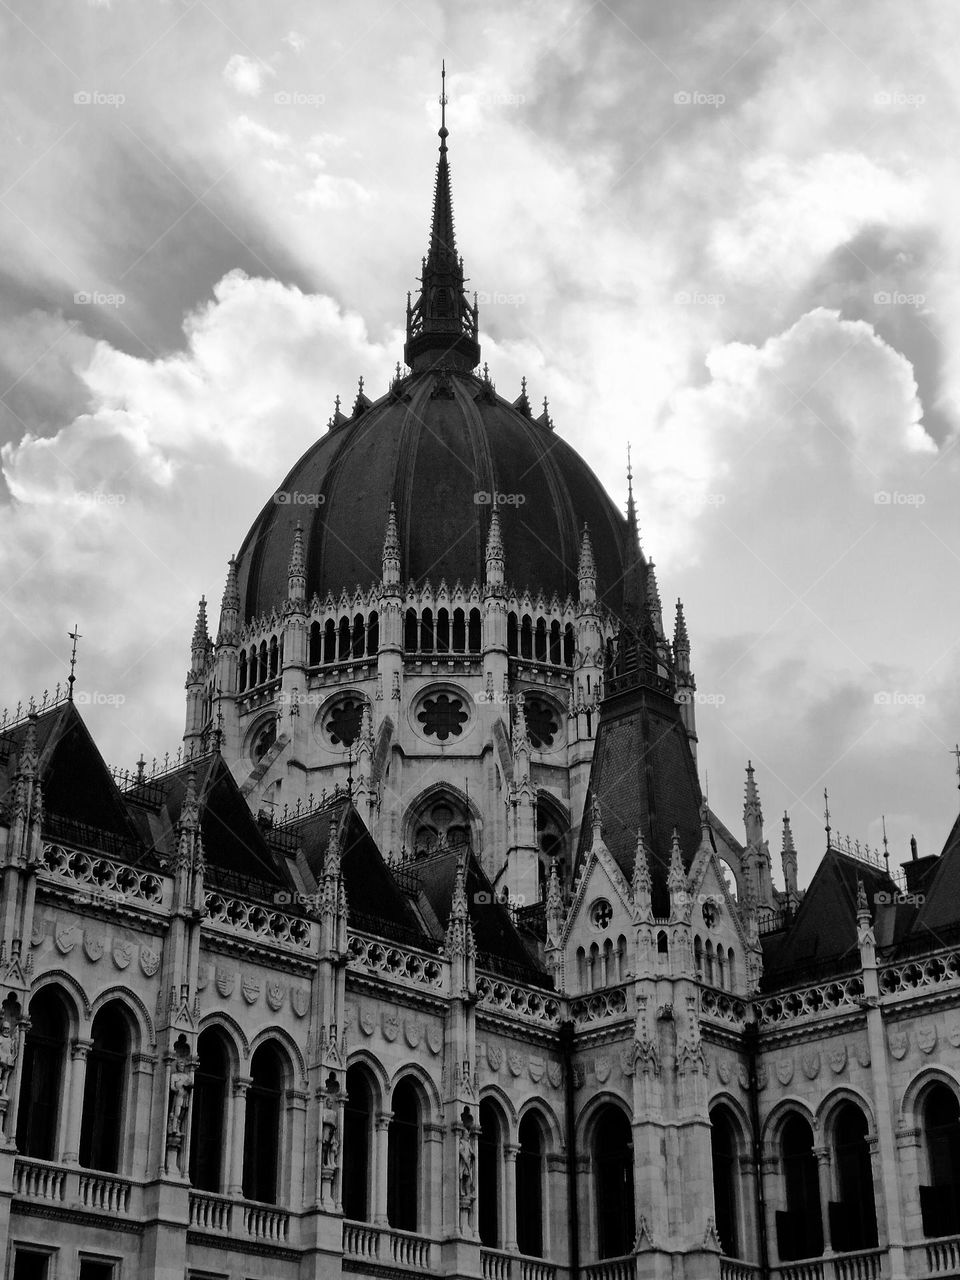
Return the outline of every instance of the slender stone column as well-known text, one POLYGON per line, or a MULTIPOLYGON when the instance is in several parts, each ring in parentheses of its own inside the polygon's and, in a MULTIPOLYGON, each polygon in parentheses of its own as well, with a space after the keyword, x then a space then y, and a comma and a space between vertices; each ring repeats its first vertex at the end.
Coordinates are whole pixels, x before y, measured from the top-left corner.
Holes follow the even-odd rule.
POLYGON ((243 1166, 247 1092, 253 1080, 249 1077, 236 1076, 233 1081, 232 1116, 228 1182, 227 1193, 233 1196, 241 1196, 243 1192, 243 1166))
POLYGON ((516 1168, 517 1158, 520 1148, 515 1144, 505 1144, 503 1148, 505 1193, 505 1213, 503 1239, 504 1250, 518 1252, 517 1235, 516 1194, 516 1168))
POLYGON ((831 1240, 828 1205, 830 1197, 830 1175, 831 1153, 828 1147, 819 1146, 812 1149, 817 1160, 819 1197, 822 1224, 823 1252, 826 1255, 834 1252, 831 1240))
POLYGON ((388 1133, 392 1112, 387 1111, 377 1114, 375 1122, 374 1162, 374 1186, 373 1223, 379 1226, 388 1226, 387 1208, 388 1198, 388 1133))
POLYGON ((78 1162, 87 1058, 93 1041, 89 1039, 77 1038, 72 1043, 71 1047, 69 1076, 65 1093, 66 1102, 64 1118, 61 1125, 62 1140, 61 1161, 74 1164, 78 1162))

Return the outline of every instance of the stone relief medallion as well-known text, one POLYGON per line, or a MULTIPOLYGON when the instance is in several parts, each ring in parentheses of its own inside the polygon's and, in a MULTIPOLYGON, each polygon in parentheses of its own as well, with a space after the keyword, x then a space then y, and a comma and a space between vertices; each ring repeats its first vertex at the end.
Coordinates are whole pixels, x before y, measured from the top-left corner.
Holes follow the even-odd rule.
POLYGON ((503 1051, 502 1047, 489 1041, 486 1046, 486 1055, 487 1063, 491 1071, 495 1073, 499 1071, 503 1061, 503 1051))
POLYGON ((855 1051, 857 1061, 861 1067, 865 1068, 871 1066, 871 1057, 869 1044, 866 1040, 858 1044, 855 1051))
POLYGON ((775 1068, 775 1073, 780 1084, 785 1086, 790 1084, 794 1075, 795 1065, 792 1058, 782 1058, 777 1061, 775 1068))
POLYGON ((362 1033, 368 1037, 373 1034, 376 1026, 376 1017, 374 1012, 369 1006, 362 1006, 359 1017, 359 1023, 362 1033))
POLYGON ((298 1018, 302 1018, 306 1015, 309 1005, 309 994, 307 990, 300 988, 292 988, 290 992, 291 1005, 295 1014, 298 1018))
POLYGON ((917 1045, 924 1054, 930 1054, 936 1046, 938 1035, 936 1026, 932 1024, 922 1024, 917 1029, 917 1045))
POLYGON ((585 1069, 582 1062, 577 1062, 572 1064, 572 1075, 573 1083, 575 1088, 582 1088, 585 1082, 585 1069))
POLYGON ((393 1042, 397 1039, 400 1029, 400 1019, 398 1014, 391 1010, 387 1010, 382 1013, 381 1025, 384 1038, 389 1042, 393 1042))
POLYGON ((728 1084, 732 1078, 733 1068, 731 1060, 727 1057, 718 1057, 717 1062, 717 1071, 718 1077, 723 1084, 728 1084))
POLYGON ((828 1061, 831 1069, 836 1075, 844 1070, 847 1062, 847 1048, 845 1044, 833 1048, 828 1051, 828 1061))
POLYGON ((604 1084, 610 1075, 612 1064, 609 1056, 605 1055, 595 1059, 594 1066, 595 1075, 599 1083, 604 1084))
POLYGON ((409 1048, 415 1048, 419 1046, 421 1040, 422 1032, 419 1022, 412 1018, 407 1017, 404 1021, 404 1039, 409 1048))
POLYGON ((949 1029, 947 1036, 950 1044, 955 1047, 960 1047, 960 1023, 956 1023, 949 1029))
POLYGON ((749 1087, 749 1073, 745 1065, 740 1065, 738 1068, 738 1080, 742 1089, 747 1090, 749 1087))
POLYGON ((31 933, 31 945, 35 947, 41 946, 46 936, 46 921, 42 918, 34 920, 31 933))
POLYGON ((223 998, 229 998, 233 993, 235 986, 235 974, 233 971, 224 969, 217 967, 215 971, 215 984, 218 994, 223 998))
POLYGON ((767 1065, 763 1063, 758 1063, 756 1071, 756 1075, 758 1088, 762 1090, 767 1088, 769 1081, 769 1071, 767 1065))
POLYGON ((269 1007, 274 1011, 279 1011, 284 1002, 284 987, 279 983, 272 983, 268 982, 266 986, 266 1000, 269 1007))
POLYGON ((141 946, 139 956, 140 966, 146 977, 151 977, 156 974, 160 966, 161 957, 160 952, 148 947, 141 946))
POLYGON ((76 925, 72 924, 60 929, 56 929, 54 937, 56 948, 63 954, 67 954, 72 951, 78 939, 79 930, 76 925))
POLYGON ((549 1082, 554 1089, 559 1088, 562 1081, 562 1064, 556 1060, 549 1060, 547 1064, 547 1074, 549 1082))
POLYGON ((891 1031, 888 1034, 888 1045, 890 1053, 895 1059, 900 1060, 904 1058, 909 1048, 909 1038, 907 1033, 903 1031, 891 1031))
POLYGON ((528 1069, 531 1080, 535 1083, 539 1083, 543 1077, 546 1069, 546 1061, 542 1055, 530 1055, 528 1062, 528 1069))
POLYGON ((633 1075, 635 1067, 634 1058, 635 1051, 633 1046, 625 1049, 621 1049, 619 1055, 620 1068, 624 1077, 629 1077, 633 1075))
POLYGON ((515 1050, 510 1050, 507 1054, 507 1060, 508 1068, 512 1076, 516 1078, 520 1076, 523 1066, 523 1059, 521 1054, 515 1050))
POLYGON ((85 930, 83 933, 83 950, 89 960, 93 963, 98 962, 103 956, 105 947, 103 938, 98 936, 94 936, 85 930))
POLYGON ((260 980, 253 978, 248 978, 244 976, 241 982, 241 991, 244 999, 248 1004, 253 1005, 258 999, 262 988, 262 984, 260 980))
POLYGON ((198 968, 197 987, 197 991, 203 991, 209 986, 211 971, 210 966, 201 964, 198 968))
POLYGON ((820 1070, 820 1053, 816 1051, 805 1053, 801 1055, 801 1065, 804 1076, 811 1081, 816 1078, 820 1070))
POLYGON ((439 1054, 443 1045, 443 1030, 441 1026, 435 1023, 429 1023, 427 1029, 427 1043, 431 1053, 435 1056, 439 1054))
POLYGON ((132 960, 133 948, 133 944, 116 938, 113 942, 111 951, 113 962, 118 969, 123 970, 127 968, 132 960))

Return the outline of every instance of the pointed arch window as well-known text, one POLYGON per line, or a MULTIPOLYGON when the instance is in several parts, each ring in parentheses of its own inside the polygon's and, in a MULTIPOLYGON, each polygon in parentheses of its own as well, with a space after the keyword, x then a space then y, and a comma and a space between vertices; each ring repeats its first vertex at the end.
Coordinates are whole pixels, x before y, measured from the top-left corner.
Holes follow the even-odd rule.
POLYGON ((366 1072, 362 1067, 355 1065, 348 1069, 346 1076, 346 1102, 344 1108, 342 1190, 343 1211, 345 1218, 356 1221, 369 1221, 371 1217, 371 1184, 373 1129, 373 1091, 366 1072))
POLYGON ((920 1200, 924 1235, 934 1237, 953 1234, 960 1230, 960 1105, 956 1095, 945 1084, 937 1083, 932 1086, 926 1096, 922 1110, 922 1124, 927 1163, 928 1183, 920 1186, 920 1200))
POLYGON ((837 1199, 829 1203, 831 1245, 837 1252, 849 1252, 876 1247, 878 1238, 872 1164, 868 1138, 868 1124, 863 1112, 852 1102, 842 1104, 836 1115, 833 1132, 833 1144, 837 1199))
POLYGON ((518 1132, 519 1147, 516 1165, 516 1211, 518 1248, 521 1253, 529 1256, 542 1257, 544 1253, 543 1222, 544 1212, 544 1162, 545 1142, 542 1122, 534 1113, 528 1112, 521 1120, 518 1132))
POLYGON ((328 619, 325 623, 323 635, 323 649, 322 660, 325 665, 336 661, 336 648, 337 642, 336 625, 332 619, 328 619))
POLYGON ((195 1073, 193 1094, 191 1104, 191 1129, 189 1163, 189 1174, 192 1185, 201 1190, 216 1192, 221 1191, 223 1154, 225 1142, 225 1119, 229 1058, 221 1033, 211 1027, 201 1032, 197 1042, 198 1065, 195 1073))
POLYGON ((356 659, 364 656, 366 637, 366 628, 364 618, 362 614, 357 614, 354 619, 353 625, 352 642, 352 657, 356 659))
POLYGON ((481 1244, 491 1247, 498 1247, 502 1244, 500 1215, 501 1177, 503 1158, 502 1126, 496 1107, 486 1098, 479 1103, 479 1116, 480 1130, 477 1146, 478 1161, 477 1182, 478 1226, 481 1244))
POLYGON ((507 622, 507 647, 509 656, 519 656, 518 628, 518 621, 516 613, 512 611, 508 613, 507 622))
POLYGON ((738 1143, 733 1121, 725 1108, 719 1107, 710 1114, 715 1221, 722 1254, 727 1257, 735 1258, 740 1257, 739 1208, 738 1143))
POLYGON ((79 1148, 79 1162, 82 1166, 112 1172, 118 1171, 120 1166, 124 1106, 129 1072, 130 1038, 128 1019, 122 1009, 115 1001, 101 1008, 92 1022, 92 1044, 87 1060, 79 1148))
POLYGON ((521 658, 530 659, 533 655, 533 626, 532 621, 529 615, 524 615, 521 620, 520 637, 520 654, 521 658))
POLYGON ((416 1231, 419 1225, 420 1203, 419 1187, 421 1170, 422 1120, 420 1101, 416 1087, 410 1078, 404 1078, 395 1087, 392 1103, 392 1115, 388 1130, 387 1213, 388 1225, 401 1230, 416 1231))
POLYGON ((16 1141, 19 1154, 39 1159, 50 1160, 55 1158, 68 1030, 67 1014, 63 1001, 54 989, 48 987, 34 995, 29 1006, 30 1027, 25 1038, 17 1124, 16 1141))
POLYGON ((242 1188, 244 1198, 269 1203, 278 1203, 281 1119, 281 1105, 284 1077, 283 1059, 275 1044, 267 1041, 256 1050, 251 1061, 251 1082, 246 1097, 242 1188))
POLYGON ((313 666, 319 665, 322 660, 322 630, 319 621, 315 621, 310 625, 308 656, 308 665, 313 666))
POLYGON ((416 612, 413 608, 409 608, 406 612, 405 616, 404 633, 404 649, 412 653, 418 649, 418 620, 416 612))
POLYGON ((454 610, 452 628, 452 650, 457 653, 462 653, 466 651, 466 621, 463 609, 458 608, 454 610))
POLYGON ((594 1130, 593 1153, 597 1215, 599 1258, 620 1257, 631 1252, 635 1235, 632 1130, 628 1118, 618 1107, 606 1106, 601 1111, 594 1130))
POLYGON ((786 1209, 776 1213, 778 1249, 780 1259, 786 1261, 821 1256, 824 1247, 822 1225, 818 1168, 810 1125, 801 1115, 793 1114, 784 1123, 780 1142, 786 1209))
POLYGON ((471 653, 477 653, 481 652, 482 646, 482 639, 481 616, 479 609, 471 608, 469 615, 469 623, 468 648, 471 653))
POLYGON ((379 650, 379 620, 377 611, 373 611, 368 615, 367 634, 367 653, 371 656, 376 656, 379 650))
POLYGON ((444 607, 437 610, 436 639, 436 649, 438 653, 445 653, 450 651, 450 631, 449 612, 444 607))

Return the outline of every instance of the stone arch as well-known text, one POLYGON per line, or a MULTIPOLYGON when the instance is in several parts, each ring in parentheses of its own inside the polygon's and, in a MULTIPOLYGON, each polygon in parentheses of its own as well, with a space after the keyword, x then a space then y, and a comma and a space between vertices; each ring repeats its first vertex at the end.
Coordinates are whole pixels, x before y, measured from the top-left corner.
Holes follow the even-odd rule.
POLYGON ((28 1010, 30 1001, 36 994, 49 985, 54 985, 60 988, 66 1003, 70 1032, 74 1036, 78 1035, 81 1026, 87 1026, 92 1018, 92 1007, 80 983, 69 972, 62 970, 52 970, 39 975, 26 994, 25 1001, 28 1010))
POLYGON ((447 781, 437 781, 424 788, 408 806, 402 821, 402 841, 409 853, 415 852, 418 827, 429 809, 434 805, 445 801, 461 814, 470 827, 470 844, 474 853, 479 854, 482 844, 483 815, 475 800, 463 789, 447 781))
MULTIPOLYGON (((286 1061, 291 1077, 295 1074, 295 1069, 299 1068, 301 1087, 307 1087, 307 1072, 303 1052, 290 1033, 281 1027, 271 1026, 261 1030, 250 1043, 249 1048, 248 1061, 252 1059, 254 1053, 266 1040, 275 1040, 281 1048, 282 1054, 286 1061)), ((286 1081, 286 1088, 294 1087, 294 1082, 292 1078, 286 1081)))
POLYGON ((146 1045, 156 1048, 156 1036, 152 1018, 145 1004, 137 994, 127 988, 118 985, 106 989, 98 994, 91 1007, 91 1021, 105 1004, 116 1001, 123 1005, 131 1017, 139 1043, 131 1046, 131 1052, 143 1052, 146 1045))
POLYGON ((423 1106, 422 1122, 426 1124, 431 1123, 442 1123, 442 1104, 440 1094, 436 1084, 427 1071, 416 1062, 407 1062, 398 1067, 390 1079, 387 1100, 391 1099, 396 1088, 402 1079, 411 1078, 418 1086, 423 1106))
POLYGON ((844 1103, 851 1103, 861 1111, 868 1125, 868 1136, 874 1136, 877 1131, 873 1106, 866 1094, 850 1085, 841 1085, 828 1093, 817 1108, 814 1132, 820 1132, 828 1143, 831 1139, 837 1112, 844 1103))
POLYGON ((612 1090, 608 1089, 600 1092, 587 1101, 575 1119, 575 1129, 577 1150, 586 1151, 590 1149, 593 1129, 599 1115, 605 1106, 613 1105, 621 1110, 631 1125, 633 1121, 633 1113, 631 1104, 624 1096, 612 1090))
POLYGON ((234 1069, 239 1072, 240 1064, 249 1060, 251 1053, 250 1044, 239 1023, 228 1013, 218 1010, 204 1016, 197 1028, 198 1035, 211 1028, 217 1028, 223 1032, 228 1043, 234 1069))
POLYGON ((761 1124, 761 1140, 766 1148, 778 1149, 783 1125, 793 1114, 798 1114, 808 1122, 816 1140, 820 1132, 817 1117, 806 1100, 797 1095, 788 1095, 777 1103, 761 1124))
POLYGON ((479 1097, 479 1102, 487 1101, 493 1104, 499 1113, 502 1122, 505 1139, 512 1143, 517 1142, 516 1134, 519 1122, 519 1117, 515 1106, 508 1094, 499 1084, 489 1083, 482 1088, 479 1097))
POLYGON ((345 1064, 347 1070, 354 1067, 359 1067, 365 1069, 371 1080, 374 1092, 374 1102, 378 1111, 386 1111, 392 1089, 390 1079, 380 1060, 370 1051, 364 1048, 359 1048, 349 1054, 345 1064))
POLYGON ((563 1147, 562 1128, 552 1107, 543 1099, 538 1097, 529 1099, 521 1105, 516 1114, 517 1131, 526 1116, 532 1113, 536 1115, 542 1124, 546 1138, 545 1151, 546 1156, 557 1152, 563 1147))
POLYGON ((925 1094, 934 1083, 946 1085, 960 1101, 960 1080, 957 1075, 944 1067, 931 1065, 923 1068, 910 1080, 903 1093, 898 1111, 898 1128, 922 1128, 921 1105, 925 1094))
POLYGON ((749 1154, 751 1139, 752 1127, 748 1113, 739 1100, 727 1090, 723 1090, 708 1098, 708 1115, 716 1108, 722 1108, 726 1110, 733 1120, 740 1148, 740 1155, 749 1154))

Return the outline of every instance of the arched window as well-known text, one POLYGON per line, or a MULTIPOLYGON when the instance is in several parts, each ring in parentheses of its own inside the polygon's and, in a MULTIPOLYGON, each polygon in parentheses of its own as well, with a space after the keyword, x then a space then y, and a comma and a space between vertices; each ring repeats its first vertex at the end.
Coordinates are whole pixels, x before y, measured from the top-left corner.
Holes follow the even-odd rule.
POLYGON ((521 620, 520 639, 520 654, 521 658, 532 658, 533 654, 533 628, 532 621, 529 615, 524 615, 521 620))
POLYGON ((820 1256, 823 1251, 823 1239, 818 1168, 810 1125, 801 1115, 793 1114, 785 1121, 781 1136, 781 1152, 786 1208, 776 1214, 779 1259, 787 1261, 820 1256))
POLYGON ((699 934, 694 937, 694 949, 695 967, 697 975, 702 979, 703 973, 703 947, 702 940, 699 934))
POLYGON ((868 1125, 863 1113, 854 1103, 846 1102, 839 1108, 834 1124, 833 1139, 837 1200, 829 1202, 829 1219, 832 1248, 839 1252, 849 1252, 876 1247, 878 1239, 871 1156, 867 1139, 868 1125))
POLYGON ((426 608, 421 612, 420 623, 420 643, 419 647, 422 652, 433 652, 434 648, 434 633, 433 614, 431 609, 426 608))
POLYGON ((481 653, 482 643, 481 615, 479 609, 473 608, 469 612, 468 629, 468 648, 471 653, 481 653))
POLYGON ((735 990, 735 956, 732 948, 728 948, 727 954, 728 986, 730 990, 735 990))
POLYGON ((419 1191, 421 1164, 422 1122, 420 1102, 416 1086, 410 1078, 404 1078, 395 1087, 392 1102, 392 1116, 388 1130, 387 1211, 389 1225, 400 1230, 417 1231, 419 1224, 419 1191))
POLYGON ((352 640, 351 635, 350 620, 346 617, 342 617, 339 622, 338 631, 338 661, 347 661, 350 657, 352 640))
POLYGON ((247 1199, 269 1203, 278 1203, 281 1110, 284 1076, 283 1060, 277 1046, 267 1041, 254 1052, 251 1062, 251 1082, 246 1099, 242 1193, 247 1199))
POLYGON ((276 636, 272 636, 270 641, 269 652, 269 671, 271 680, 278 676, 279 653, 278 644, 276 636))
POLYGON ((252 689, 258 683, 259 673, 257 651, 255 646, 251 646, 249 657, 249 685, 252 689))
POLYGON ((418 649, 418 621, 416 611, 412 608, 408 608, 405 615, 404 638, 404 649, 412 653, 418 649))
POLYGON ((704 967, 705 981, 712 985, 714 980, 714 950, 712 941, 708 939, 705 945, 704 967))
POLYGON ((563 661, 565 666, 573 667, 574 663, 575 648, 574 633, 572 623, 567 623, 564 628, 563 649, 563 661))
POLYGON ((376 656, 379 649, 379 620, 377 611, 373 611, 369 614, 367 628, 367 654, 371 656, 376 656))
POLYGON ((631 1252, 635 1238, 632 1130, 628 1119, 618 1107, 606 1106, 600 1113, 594 1129, 593 1152, 597 1214, 599 1258, 620 1257, 631 1252))
POLYGON ((246 689, 247 681, 247 659, 245 650, 240 651, 238 666, 238 691, 242 692, 246 689))
POLYGON ((315 621, 310 625, 308 652, 308 665, 313 666, 319 665, 322 660, 322 632, 319 621, 315 621))
POLYGON ((212 1027, 201 1032, 197 1042, 198 1063, 195 1074, 192 1102, 189 1172, 191 1184, 202 1191, 219 1192, 222 1188, 222 1163, 225 1140, 225 1113, 229 1067, 229 1056, 221 1033, 212 1027))
POLYGON ((452 648, 454 652, 461 653, 466 652, 466 621, 464 611, 459 608, 454 610, 453 618, 452 637, 452 648))
POLYGON ((736 1133, 732 1119, 725 1108, 719 1107, 710 1114, 715 1220, 722 1254, 727 1257, 736 1258, 741 1256, 740 1250, 738 1200, 739 1195, 738 1154, 736 1133))
POLYGON ((342 1197, 344 1217, 356 1221, 369 1221, 371 1217, 371 1187, 374 1096, 366 1071, 357 1065, 349 1068, 346 1075, 346 1100, 343 1118, 342 1197))
POLYGON ((51 1160, 55 1158, 63 1073, 68 1033, 68 1022, 65 1006, 60 996, 48 986, 34 996, 29 1005, 30 1030, 26 1033, 20 1090, 16 1140, 19 1153, 32 1158, 51 1160))
POLYGON ((666 957, 668 954, 668 940, 666 932, 662 930, 657 933, 657 949, 658 955, 666 957))
POLYGON ((548 653, 547 646, 547 632, 545 619, 541 617, 537 619, 535 630, 535 643, 534 650, 537 661, 546 662, 548 653))
POLYGON ((960 1105, 956 1096, 945 1084, 937 1083, 930 1088, 922 1109, 922 1123, 927 1159, 928 1185, 920 1185, 920 1199, 924 1234, 928 1236, 954 1235, 960 1228, 960 1105))
POLYGON ((717 984, 721 989, 725 987, 725 954, 723 946, 718 946, 716 953, 717 984))
POLYGON ((92 1028, 92 1044, 87 1059, 80 1134, 79 1163, 84 1167, 113 1172, 120 1170, 121 1141, 130 1049, 129 1022, 119 1003, 111 1002, 103 1007, 94 1018, 92 1028))
POLYGON ((551 623, 550 629, 549 648, 549 660, 551 664, 560 665, 562 657, 562 646, 561 631, 559 622, 555 620, 551 623))
POLYGON ((500 1209, 502 1154, 502 1128, 496 1107, 489 1100, 481 1100, 479 1107, 480 1130, 477 1147, 478 1157, 477 1181, 478 1227, 481 1244, 491 1247, 497 1247, 501 1244, 500 1209))
POLYGON ((438 653, 450 652, 450 637, 449 614, 448 609, 442 608, 437 611, 436 640, 436 649, 438 653))
POLYGON ((259 658, 258 665, 259 679, 261 683, 267 681, 269 677, 268 652, 266 641, 261 641, 259 648, 259 658))
POLYGON ((519 1147, 516 1164, 516 1205, 517 1239, 519 1250, 522 1254, 539 1257, 544 1255, 543 1229, 544 1137, 542 1122, 534 1113, 528 1112, 521 1120, 518 1132, 519 1147))
POLYGON ((576 951, 578 987, 579 991, 583 992, 587 990, 587 967, 586 954, 584 949, 581 945, 576 951))
POLYGON ((352 657, 356 659, 364 656, 366 633, 365 621, 362 614, 357 614, 354 619, 353 625, 352 644, 352 657))
POLYGON ((507 622, 507 644, 509 656, 518 656, 519 652, 518 629, 518 621, 516 613, 512 611, 508 613, 507 622))
POLYGON ((323 652, 322 659, 324 664, 332 663, 336 661, 336 625, 332 619, 328 619, 324 625, 323 644, 323 652))

